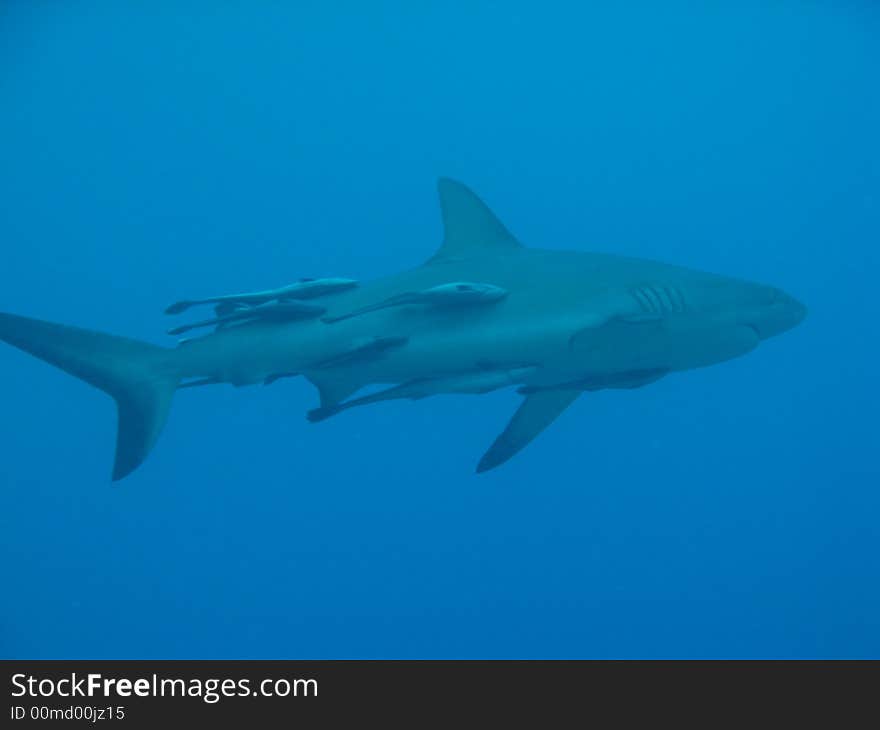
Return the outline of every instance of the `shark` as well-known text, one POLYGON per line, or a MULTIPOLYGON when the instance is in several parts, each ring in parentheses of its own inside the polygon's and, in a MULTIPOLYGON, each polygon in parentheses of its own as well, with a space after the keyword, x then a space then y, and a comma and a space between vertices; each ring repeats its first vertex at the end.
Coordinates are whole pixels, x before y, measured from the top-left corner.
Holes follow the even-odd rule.
POLYGON ((605 389, 639 389, 675 373, 717 364, 749 353, 766 340, 792 329, 806 317, 806 306, 777 287, 648 260, 578 250, 549 250, 524 246, 474 192, 460 182, 441 177, 437 184, 444 235, 439 249, 418 267, 361 284, 351 279, 303 279, 295 286, 246 294, 183 300, 167 309, 173 315, 205 302, 218 306, 217 317, 190 326, 217 325, 213 330, 184 340, 170 348, 95 331, 0 312, 0 339, 94 386, 116 400, 118 420, 112 480, 126 478, 145 461, 160 436, 176 391, 205 385, 266 386, 286 377, 305 377, 317 388, 321 404, 307 415, 315 423, 353 408, 395 399, 420 399, 448 393, 478 394, 515 387, 523 397, 511 420, 477 463, 476 472, 485 472, 506 462, 536 438, 583 394, 605 389), (357 392, 369 387, 380 389, 356 398, 357 392))

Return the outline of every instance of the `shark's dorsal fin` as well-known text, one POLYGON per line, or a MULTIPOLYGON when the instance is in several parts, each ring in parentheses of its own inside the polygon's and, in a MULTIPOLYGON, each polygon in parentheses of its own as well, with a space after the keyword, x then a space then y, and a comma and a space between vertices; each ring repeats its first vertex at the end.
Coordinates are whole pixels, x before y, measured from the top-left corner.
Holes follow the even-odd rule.
POLYGON ((522 246, 480 198, 464 185, 448 178, 439 178, 438 183, 438 192, 444 228, 444 242, 430 262, 464 258, 487 253, 502 254, 520 249, 522 246))

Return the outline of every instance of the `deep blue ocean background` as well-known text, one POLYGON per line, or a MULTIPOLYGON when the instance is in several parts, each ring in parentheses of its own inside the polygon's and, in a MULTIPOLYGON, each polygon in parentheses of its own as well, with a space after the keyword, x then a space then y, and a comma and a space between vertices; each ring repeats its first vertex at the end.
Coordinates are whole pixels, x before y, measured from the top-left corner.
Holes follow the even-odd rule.
POLYGON ((372 277, 415 266, 432 254, 442 238, 434 181, 443 174, 471 185, 525 244, 647 257, 781 286, 810 306, 806 323, 735 362, 671 377, 643 390, 587 394, 515 461, 479 477, 473 466, 519 402, 514 392, 381 404, 312 426, 302 417, 317 395, 305 380, 286 380, 267 388, 208 388, 178 393, 167 428, 147 463, 126 481, 110 484, 116 410, 107 396, 12 348, 0 345, 0 655, 7 658, 708 657, 880 657, 880 485, 877 378, 880 217, 880 5, 871 2, 609 3, 217 3, 7 2, 0 7, 0 310, 171 344, 162 308, 180 297, 278 286, 303 276, 372 277))

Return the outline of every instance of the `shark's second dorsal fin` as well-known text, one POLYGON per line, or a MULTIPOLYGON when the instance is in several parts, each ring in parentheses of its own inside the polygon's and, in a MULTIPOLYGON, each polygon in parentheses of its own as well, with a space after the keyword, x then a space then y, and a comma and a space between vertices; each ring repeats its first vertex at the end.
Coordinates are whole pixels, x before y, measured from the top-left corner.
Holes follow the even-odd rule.
POLYGON ((480 198, 464 185, 448 178, 439 178, 438 183, 438 192, 444 228, 444 242, 429 262, 464 258, 484 253, 500 254, 517 250, 522 246, 480 198))

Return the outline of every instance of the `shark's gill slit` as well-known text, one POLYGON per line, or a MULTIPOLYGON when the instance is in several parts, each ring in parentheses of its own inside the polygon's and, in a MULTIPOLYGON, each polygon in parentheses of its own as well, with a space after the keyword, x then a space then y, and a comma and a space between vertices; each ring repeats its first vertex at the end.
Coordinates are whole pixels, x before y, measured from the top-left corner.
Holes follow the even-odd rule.
POLYGON ((646 298, 644 294, 639 288, 631 289, 631 294, 638 303, 640 307, 645 314, 649 314, 653 313, 653 310, 648 299, 646 298))
POLYGON ((655 314, 663 314, 663 309, 662 304, 658 295, 651 287, 647 286, 642 289, 642 291, 645 297, 649 302, 651 307, 651 312, 655 314))

